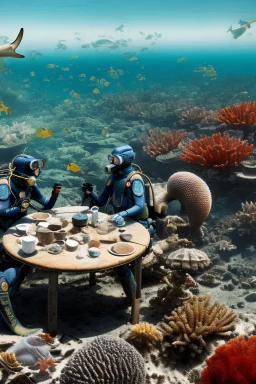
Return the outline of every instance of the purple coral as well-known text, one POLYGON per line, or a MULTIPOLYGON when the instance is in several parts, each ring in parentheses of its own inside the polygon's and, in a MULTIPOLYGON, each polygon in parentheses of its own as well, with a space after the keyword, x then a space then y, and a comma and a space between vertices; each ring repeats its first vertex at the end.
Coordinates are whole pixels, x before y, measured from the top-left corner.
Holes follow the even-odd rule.
POLYGON ((145 384, 145 364, 143 359, 136 349, 124 340, 119 338, 106 335, 97 337, 91 342, 82 347, 69 361, 62 371, 60 378, 60 384, 122 384, 126 383, 133 384, 145 384))

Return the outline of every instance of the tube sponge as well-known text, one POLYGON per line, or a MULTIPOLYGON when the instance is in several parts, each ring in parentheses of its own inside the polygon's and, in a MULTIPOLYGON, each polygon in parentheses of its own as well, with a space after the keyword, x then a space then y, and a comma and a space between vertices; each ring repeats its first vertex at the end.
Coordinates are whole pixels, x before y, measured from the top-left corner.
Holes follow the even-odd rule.
POLYGON ((125 383, 134 384, 145 384, 145 365, 144 360, 137 350, 127 342, 120 338, 104 335, 96 338, 91 342, 87 344, 76 352, 64 368, 60 377, 60 384, 121 384, 125 383))
POLYGON ((200 384, 216 384, 214 383, 223 384, 249 384, 256 383, 256 336, 251 336, 248 340, 243 337, 245 336, 240 336, 231 340, 217 348, 213 356, 206 360, 208 366, 203 370, 200 384))

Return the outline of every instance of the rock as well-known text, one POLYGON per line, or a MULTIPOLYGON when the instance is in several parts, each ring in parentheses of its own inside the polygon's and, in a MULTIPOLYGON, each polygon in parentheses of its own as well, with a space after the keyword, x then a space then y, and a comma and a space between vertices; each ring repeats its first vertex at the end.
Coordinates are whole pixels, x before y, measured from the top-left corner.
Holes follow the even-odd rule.
POLYGON ((256 292, 253 292, 245 296, 245 300, 249 302, 256 302, 256 292))

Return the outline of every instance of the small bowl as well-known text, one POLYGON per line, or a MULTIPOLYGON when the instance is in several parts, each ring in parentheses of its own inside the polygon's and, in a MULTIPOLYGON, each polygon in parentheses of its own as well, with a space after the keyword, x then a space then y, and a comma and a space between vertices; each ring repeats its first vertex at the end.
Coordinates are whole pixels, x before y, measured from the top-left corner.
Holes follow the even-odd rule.
POLYGON ((88 215, 85 213, 79 213, 75 214, 72 218, 72 222, 74 226, 79 227, 83 227, 87 225, 88 223, 88 215))
POLYGON ((76 250, 77 250, 79 244, 76 240, 68 239, 67 239, 65 243, 66 250, 72 252, 76 250))
POLYGON ((133 254, 136 250, 136 249, 132 244, 124 242, 118 242, 116 243, 111 245, 108 250, 111 254, 118 256, 127 256, 133 254))
POLYGON ((66 236, 67 236, 67 232, 63 229, 60 230, 55 232, 54 231, 54 235, 55 239, 61 241, 61 240, 65 240, 66 236))
POLYGON ((42 212, 37 212, 30 215, 30 216, 33 220, 38 221, 48 221, 52 216, 51 214, 42 212))
POLYGON ((61 230, 62 226, 58 224, 50 224, 49 226, 48 224, 48 229, 52 231, 57 231, 61 230))
POLYGON ((29 228, 29 224, 23 223, 25 224, 20 224, 16 225, 16 229, 18 234, 22 236, 23 234, 24 236, 29 228))
POLYGON ((93 258, 95 258, 99 256, 101 252, 99 249, 100 248, 94 247, 92 247, 88 249, 89 256, 93 258))

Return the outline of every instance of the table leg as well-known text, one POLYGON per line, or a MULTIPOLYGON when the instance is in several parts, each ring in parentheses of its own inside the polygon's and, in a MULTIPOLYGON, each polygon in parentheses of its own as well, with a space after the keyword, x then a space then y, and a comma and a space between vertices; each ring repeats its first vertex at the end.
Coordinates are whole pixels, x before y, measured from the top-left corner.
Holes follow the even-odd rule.
POLYGON ((135 274, 136 288, 136 292, 134 297, 133 298, 132 302, 131 321, 132 324, 136 324, 139 323, 139 312, 140 304, 141 292, 142 272, 142 255, 135 260, 135 274))
POLYGON ((89 286, 93 286, 96 285, 96 273, 94 272, 90 272, 89 275, 89 286))
POLYGON ((57 325, 57 310, 58 290, 58 272, 52 271, 49 272, 48 294, 48 333, 52 336, 56 336, 58 332, 57 325))

